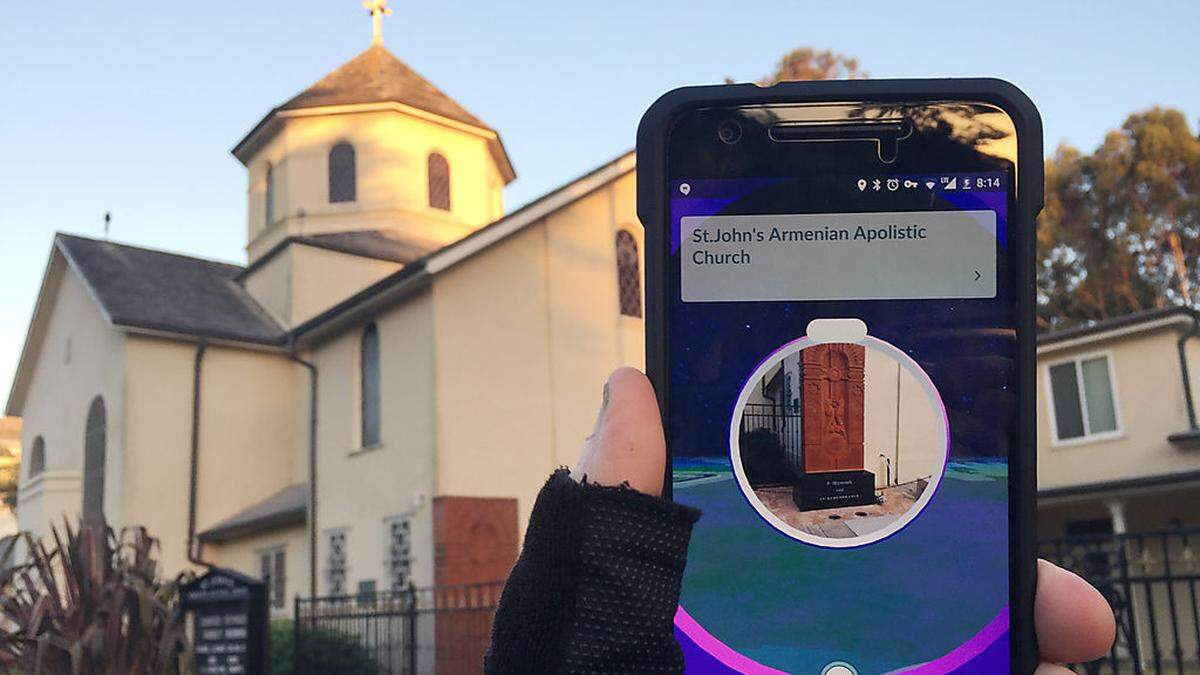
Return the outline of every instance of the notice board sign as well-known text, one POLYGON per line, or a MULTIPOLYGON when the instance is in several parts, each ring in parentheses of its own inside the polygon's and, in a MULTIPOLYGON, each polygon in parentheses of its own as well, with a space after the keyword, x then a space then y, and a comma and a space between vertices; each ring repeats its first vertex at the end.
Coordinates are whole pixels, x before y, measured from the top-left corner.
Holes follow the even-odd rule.
POLYGON ((265 583, 232 570, 213 567, 198 579, 186 585, 182 591, 182 608, 192 614, 193 646, 197 675, 265 675, 268 662, 268 624, 267 591, 265 583))

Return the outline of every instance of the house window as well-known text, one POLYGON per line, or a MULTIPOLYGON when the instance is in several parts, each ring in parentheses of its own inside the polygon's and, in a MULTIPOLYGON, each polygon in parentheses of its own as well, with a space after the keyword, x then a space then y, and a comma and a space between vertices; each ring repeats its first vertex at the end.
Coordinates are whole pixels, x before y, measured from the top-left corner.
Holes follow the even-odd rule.
POLYGON ((380 443, 381 410, 380 391, 380 347, 377 326, 372 322, 364 330, 362 335, 361 352, 360 398, 361 402, 361 447, 368 447, 380 443))
POLYGON ((397 517, 385 520, 385 556, 384 565, 390 590, 397 591, 406 588, 409 584, 411 576, 411 543, 410 520, 405 517, 397 517))
POLYGON ((327 532, 327 549, 326 582, 328 595, 335 596, 341 596, 347 594, 347 587, 346 583, 348 559, 346 547, 347 541, 347 533, 345 529, 338 529, 327 532))
POLYGON ((356 200, 356 156, 354 147, 345 141, 333 146, 329 153, 328 162, 328 190, 330 203, 347 202, 352 202, 356 200))
POLYGON ((1112 435, 1119 431, 1110 358, 1106 355, 1082 357, 1048 366, 1048 375, 1051 393, 1052 416, 1056 441, 1061 442, 1085 440, 1112 435))
POLYGON ((31 447, 28 463, 29 464, 28 475, 31 478, 41 474, 45 468, 45 446, 43 437, 39 435, 34 440, 31 447))
POLYGON ((268 163, 266 167, 265 180, 264 215, 264 228, 270 227, 275 221, 274 213, 275 189, 273 171, 273 165, 268 163))
POLYGON ((105 523, 103 511, 105 483, 106 437, 107 428, 105 403, 99 395, 92 400, 87 413, 84 443, 83 493, 83 520, 85 524, 99 526, 105 523))
POLYGON ((269 600, 272 607, 279 609, 285 607, 286 599, 286 550, 281 547, 260 552, 260 564, 261 578, 267 585, 269 592, 269 600))
POLYGON ((360 606, 364 606, 374 604, 376 597, 376 582, 373 580, 363 580, 358 583, 357 601, 360 606))
POLYGON ((429 207, 449 211, 451 207, 450 182, 450 169, 447 159, 439 153, 431 153, 427 159, 428 187, 428 197, 429 207))
POLYGON ((639 254, 636 239, 628 230, 622 229, 616 233, 616 242, 617 276, 619 293, 620 311, 622 315, 641 318, 642 314, 642 305, 639 254))

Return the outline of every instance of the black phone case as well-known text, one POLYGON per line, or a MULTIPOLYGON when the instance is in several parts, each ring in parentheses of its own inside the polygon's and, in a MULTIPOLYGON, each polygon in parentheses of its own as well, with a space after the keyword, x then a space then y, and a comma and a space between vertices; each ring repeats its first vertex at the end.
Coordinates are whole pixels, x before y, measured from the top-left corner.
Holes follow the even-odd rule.
MULTIPOLYGON (((913 102, 963 101, 989 103, 1002 108, 1013 120, 1018 138, 1017 205, 1011 220, 1019 269, 1018 284, 1025 289, 1018 304, 1017 375, 1027 396, 1020 402, 1019 445, 1010 459, 1010 550, 1013 554, 1010 633, 1013 673, 1032 673, 1038 664, 1033 608, 1036 580, 1036 500, 1035 275, 1036 218, 1043 205, 1043 145, 1041 117, 1032 101, 1012 83, 992 78, 961 79, 893 79, 787 82, 764 88, 754 84, 694 86, 671 90, 654 102, 641 118, 637 133, 637 211, 645 229, 646 291, 646 372, 655 389, 665 425, 669 419, 665 319, 665 261, 667 161, 667 141, 673 122, 684 112, 699 108, 748 105, 860 101, 879 102, 913 102)), ((663 495, 671 497, 671 461, 669 445, 663 495)))

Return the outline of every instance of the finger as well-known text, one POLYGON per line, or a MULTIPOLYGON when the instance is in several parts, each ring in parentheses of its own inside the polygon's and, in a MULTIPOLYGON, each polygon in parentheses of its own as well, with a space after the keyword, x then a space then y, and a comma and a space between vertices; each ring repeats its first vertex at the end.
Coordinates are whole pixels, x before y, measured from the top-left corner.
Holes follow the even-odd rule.
POLYGON ((1073 671, 1061 665, 1046 662, 1042 662, 1034 671, 1034 675, 1076 675, 1073 671))
POLYGON ((665 466, 665 442, 655 394, 647 378, 638 369, 622 368, 611 374, 606 386, 604 399, 593 433, 585 442, 581 458, 571 475, 578 481, 586 476, 589 481, 605 485, 619 485, 624 483, 641 492, 656 495, 661 495, 665 466))
POLYGON ((1076 575, 1044 560, 1039 560, 1037 587, 1035 602, 1035 624, 1042 659, 1059 663, 1077 663, 1090 661, 1104 656, 1110 649, 1115 636, 1115 624, 1113 612, 1101 594, 1092 586, 1076 575))

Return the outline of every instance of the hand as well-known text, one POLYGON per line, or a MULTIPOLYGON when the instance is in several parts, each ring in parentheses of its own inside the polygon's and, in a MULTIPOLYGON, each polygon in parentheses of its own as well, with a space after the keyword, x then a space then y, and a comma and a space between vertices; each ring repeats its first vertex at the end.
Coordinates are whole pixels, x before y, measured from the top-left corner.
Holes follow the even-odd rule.
MULTIPOLYGON (((641 372, 631 368, 622 368, 612 373, 605 387, 603 401, 592 435, 586 439, 580 460, 571 475, 578 481, 586 476, 589 481, 605 485, 627 484, 634 489, 652 495, 661 495, 665 466, 665 441, 655 394, 649 382, 641 372)), ((1084 662, 1100 658, 1108 652, 1116 633, 1113 613, 1100 593, 1076 575, 1043 560, 1039 560, 1035 616, 1036 630, 1043 661, 1035 675, 1070 674, 1070 670, 1055 664, 1084 662)))

